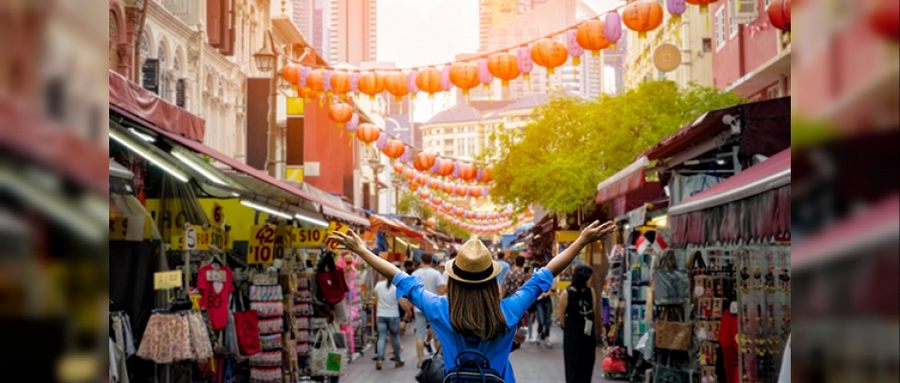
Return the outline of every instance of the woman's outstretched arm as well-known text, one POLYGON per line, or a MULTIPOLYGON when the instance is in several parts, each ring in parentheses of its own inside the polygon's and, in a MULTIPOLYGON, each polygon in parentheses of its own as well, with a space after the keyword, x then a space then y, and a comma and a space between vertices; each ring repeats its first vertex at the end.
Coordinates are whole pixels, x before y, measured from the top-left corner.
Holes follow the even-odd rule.
POLYGON ((561 253, 550 260, 546 267, 555 276, 561 273, 572 261, 583 248, 589 244, 599 239, 615 230, 616 225, 611 221, 605 223, 601 225, 599 221, 595 221, 587 227, 581 231, 579 236, 574 243, 561 253))
POLYGON ((377 271, 391 281, 396 274, 401 270, 386 260, 377 256, 367 249, 365 243, 352 229, 348 234, 341 233, 334 231, 327 239, 337 242, 348 250, 357 254, 367 263, 377 271))

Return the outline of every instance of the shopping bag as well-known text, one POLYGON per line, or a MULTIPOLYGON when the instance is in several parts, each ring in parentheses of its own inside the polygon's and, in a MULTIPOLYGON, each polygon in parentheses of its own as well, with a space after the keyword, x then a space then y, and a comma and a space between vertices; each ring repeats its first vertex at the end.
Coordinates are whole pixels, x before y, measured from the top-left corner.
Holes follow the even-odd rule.
POLYGON ((335 344, 332 332, 327 330, 320 330, 316 337, 316 344, 310 355, 310 368, 314 376, 339 376, 343 366, 343 361, 344 349, 338 348, 335 344))
POLYGON ((693 334, 693 326, 691 322, 682 321, 680 313, 682 308, 671 308, 661 312, 659 317, 655 322, 655 347, 661 349, 685 351, 690 348, 693 334))
POLYGON ((660 257, 658 266, 654 269, 653 279, 654 303, 658 305, 674 305, 687 303, 689 300, 689 280, 687 271, 678 269, 675 254, 671 249, 667 249, 660 257))
MULTIPOLYGON (((246 303, 241 306, 245 311, 235 311, 233 314, 235 327, 240 354, 244 356, 249 356, 257 354, 261 351, 261 347, 259 335, 259 319, 256 310, 246 310, 246 303)), ((239 291, 238 296, 241 297, 242 295, 239 291)))

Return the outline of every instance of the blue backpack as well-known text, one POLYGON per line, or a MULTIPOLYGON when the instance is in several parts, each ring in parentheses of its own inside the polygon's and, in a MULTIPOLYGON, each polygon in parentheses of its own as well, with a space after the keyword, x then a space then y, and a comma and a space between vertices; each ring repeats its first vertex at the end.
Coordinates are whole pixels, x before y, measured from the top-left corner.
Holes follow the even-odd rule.
POLYGON ((455 359, 456 363, 455 367, 449 370, 443 379, 443 383, 504 383, 503 377, 495 370, 491 368, 487 357, 482 353, 474 349, 469 349, 459 353, 455 359))

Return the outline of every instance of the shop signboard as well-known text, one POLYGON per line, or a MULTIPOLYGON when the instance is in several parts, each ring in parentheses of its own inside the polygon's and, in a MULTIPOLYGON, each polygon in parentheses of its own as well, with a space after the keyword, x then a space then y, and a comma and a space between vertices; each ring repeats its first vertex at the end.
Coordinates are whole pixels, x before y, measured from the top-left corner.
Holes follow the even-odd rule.
POLYGON ((155 272, 154 275, 154 290, 162 290, 176 288, 181 288, 182 286, 183 279, 181 270, 171 270, 173 271, 155 272))
MULTIPOLYGON (((345 234, 349 232, 349 226, 336 221, 331 221, 328 230, 328 234, 336 231, 345 234)), ((336 242, 332 241, 327 242, 327 247, 332 251, 337 251, 339 246, 336 242)))
POLYGON ((250 232, 247 259, 247 264, 273 264, 275 257, 275 244, 276 226, 268 224, 266 225, 258 225, 252 226, 250 232))
POLYGON ((220 244, 224 242, 224 233, 210 228, 205 228, 201 225, 195 225, 185 224, 185 229, 177 232, 172 235, 170 239, 170 250, 192 250, 207 251, 211 249, 210 245, 213 241, 214 231, 220 244))
POLYGON ((322 245, 327 237, 328 233, 327 229, 300 227, 302 228, 295 228, 292 244, 297 248, 317 248, 322 245))

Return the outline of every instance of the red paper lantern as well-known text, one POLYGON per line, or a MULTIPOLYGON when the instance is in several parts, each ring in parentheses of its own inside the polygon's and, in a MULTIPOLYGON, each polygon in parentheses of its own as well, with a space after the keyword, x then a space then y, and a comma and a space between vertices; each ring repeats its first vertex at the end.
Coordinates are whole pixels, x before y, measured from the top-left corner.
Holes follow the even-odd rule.
POLYGON ((421 171, 425 171, 431 168, 434 164, 436 160, 436 155, 431 153, 422 152, 417 155, 415 161, 414 159, 413 165, 417 170, 421 171))
POLYGON ((547 69, 548 74, 554 74, 554 68, 563 65, 568 58, 568 52, 565 45, 551 38, 542 38, 533 44, 531 48, 531 59, 537 64, 547 69))
POLYGON ((646 32, 651 31, 659 27, 663 19, 663 10, 659 3, 655 0, 639 0, 626 6, 623 11, 622 16, 623 23, 631 30, 638 32, 640 38, 646 38, 646 32))
POLYGON ((436 221, 433 217, 426 219, 426 226, 429 228, 434 229, 436 226, 436 221))
POLYGON ((480 84, 480 81, 478 77, 478 69, 475 64, 468 62, 457 62, 452 65, 450 69, 450 77, 451 83, 461 89, 464 95, 468 94, 469 90, 480 84))
POLYGON ((468 194, 473 197, 481 197, 482 195, 482 189, 479 187, 468 187, 468 194))
POLYGON ((493 179, 493 171, 492 167, 487 167, 483 169, 481 181, 487 183, 487 182, 491 182, 493 179))
POLYGON ((432 204, 433 204, 436 206, 441 206, 443 202, 443 201, 441 198, 437 197, 433 197, 431 200, 432 204))
POLYGON ((430 197, 430 194, 428 190, 423 189, 418 192, 419 197, 427 202, 430 197))
POLYGON ((437 174, 441 176, 447 176, 453 173, 455 166, 454 160, 446 159, 441 158, 438 163, 437 174))
POLYGON ((463 197, 467 195, 467 191, 466 186, 462 185, 454 185, 454 193, 458 196, 463 196, 463 197))
POLYGON ((459 178, 466 181, 470 181, 474 179, 477 175, 477 169, 474 165, 470 164, 459 164, 459 178))
POLYGON ((357 86, 360 92, 369 96, 370 100, 374 100, 375 96, 384 90, 384 76, 382 73, 375 71, 367 71, 360 74, 357 86))
POLYGON ((428 181, 428 187, 434 190, 438 190, 440 187, 440 180, 434 178, 430 178, 428 181))
POLYGON ((445 182, 442 182, 440 186, 440 189, 444 192, 448 194, 451 194, 453 191, 453 185, 449 183, 445 182))
POLYGON ((401 141, 394 139, 389 139, 385 145, 384 149, 382 150, 385 155, 392 159, 398 158, 403 155, 406 149, 405 145, 401 141))
POLYGON ((381 132, 378 127, 370 123, 362 123, 357 127, 356 134, 358 139, 368 144, 376 141, 379 137, 381 132))
MULTIPOLYGON (((900 40, 900 2, 893 0, 880 0, 876 6, 872 10, 868 17, 868 21, 870 26, 876 33, 885 38, 891 40, 896 41, 900 40)), ((790 25, 790 1, 786 0, 786 7, 788 26, 790 25)))
POLYGON ((594 56, 598 55, 601 50, 610 46, 610 42, 606 39, 604 31, 605 27, 604 21, 598 19, 594 19, 583 23, 578 26, 576 32, 576 40, 579 46, 586 50, 591 51, 594 56))
POLYGON ((410 190, 412 191, 416 191, 418 188, 419 187, 418 184, 412 183, 410 183, 410 190))
POLYGON ((770 23, 776 28, 789 32, 791 27, 790 12, 790 1, 785 2, 784 0, 775 0, 767 6, 766 10, 770 23))
POLYGON ((336 123, 339 128, 343 128, 345 124, 351 120, 353 116, 353 108, 349 105, 345 103, 341 102, 336 102, 331 104, 328 111, 328 115, 330 119, 336 123))
POLYGON ((392 165, 392 167, 395 173, 403 174, 404 167, 402 163, 398 162, 394 162, 392 165))
POLYGON ((706 14, 708 11, 708 5, 716 2, 719 0, 686 0, 687 3, 694 5, 698 5, 702 14, 706 14))

